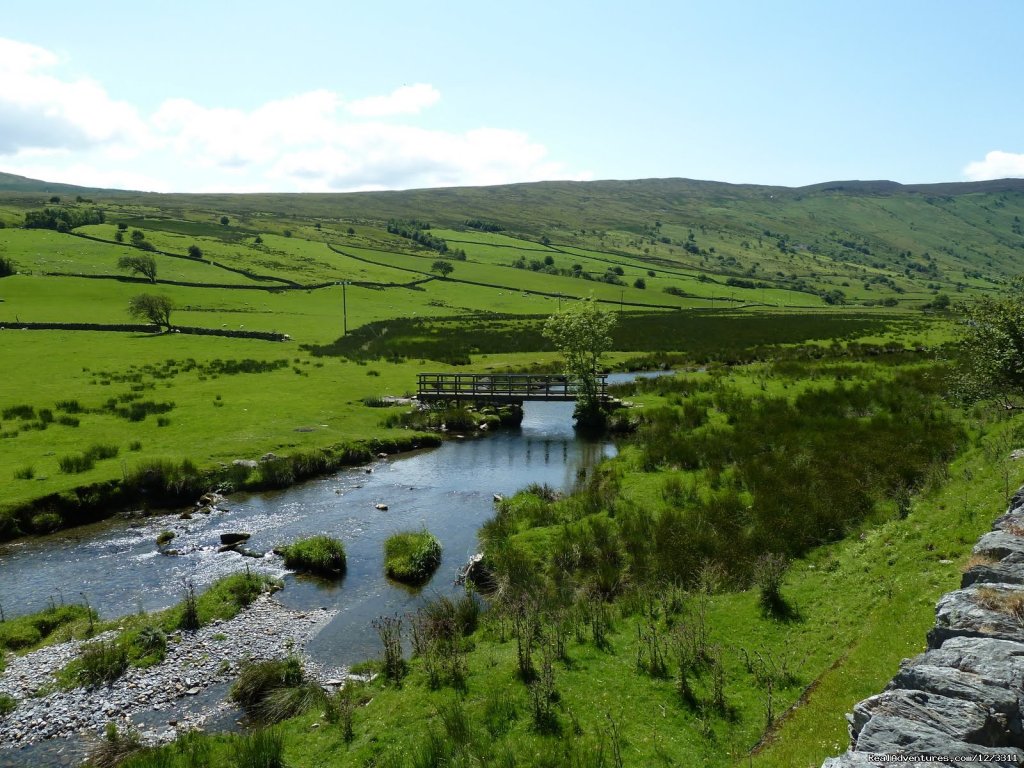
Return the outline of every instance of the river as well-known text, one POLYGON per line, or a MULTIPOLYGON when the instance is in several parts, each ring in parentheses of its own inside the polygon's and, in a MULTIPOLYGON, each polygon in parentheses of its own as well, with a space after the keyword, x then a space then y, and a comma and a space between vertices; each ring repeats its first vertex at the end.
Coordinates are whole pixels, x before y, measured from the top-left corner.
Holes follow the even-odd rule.
MULTIPOLYGON (((219 511, 185 520, 174 514, 130 522, 118 519, 0 546, 0 605, 8 617, 42 609, 52 602, 87 602, 105 618, 163 608, 181 600, 186 579, 200 590, 218 577, 245 567, 284 577, 286 585, 278 599, 294 608, 326 607, 339 613, 306 649, 312 657, 332 666, 351 664, 377 654, 379 643, 370 623, 377 616, 406 613, 426 598, 453 590, 457 571, 478 548, 476 531, 493 513, 493 494, 508 495, 533 482, 568 491, 583 471, 616 452, 613 443, 580 439, 573 433, 570 403, 527 403, 521 428, 478 437, 452 438, 440 447, 382 459, 364 467, 348 469, 272 493, 231 495, 219 511), (276 556, 254 559, 232 552, 218 553, 219 534, 236 530, 251 533, 247 548, 264 552, 297 538, 321 533, 342 539, 347 551, 348 569, 344 578, 334 584, 287 573, 276 556), (443 565, 422 590, 412 590, 388 580, 383 573, 383 542, 394 531, 427 528, 443 542, 443 565), (171 556, 160 554, 154 540, 163 529, 176 533, 170 546, 181 554, 171 556)), ((614 374, 612 383, 633 377, 614 374)))

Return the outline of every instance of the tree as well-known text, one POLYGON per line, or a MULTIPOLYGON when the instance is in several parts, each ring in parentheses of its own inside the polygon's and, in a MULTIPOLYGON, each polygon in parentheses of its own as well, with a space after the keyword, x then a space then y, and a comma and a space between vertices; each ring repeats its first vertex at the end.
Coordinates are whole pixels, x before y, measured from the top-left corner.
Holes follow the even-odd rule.
POLYGON ((203 257, 203 253, 200 247, 195 244, 191 244, 187 250, 187 253, 190 258, 196 259, 200 259, 203 257))
POLYGON ((153 324, 164 327, 169 331, 171 331, 170 316, 174 306, 172 300, 167 296, 148 294, 140 294, 132 297, 129 301, 128 313, 138 319, 148 321, 153 324))
POLYGON ((983 296, 971 304, 957 306, 962 316, 958 341, 959 355, 955 385, 956 394, 963 402, 970 403, 993 398, 1008 408, 1018 407, 1014 400, 1024 394, 1024 280, 1017 278, 1008 295, 1001 298, 983 296))
POLYGON ((442 260, 437 260, 432 263, 431 271, 439 274, 443 278, 445 278, 454 271, 453 265, 446 261, 442 260))
POLYGON ((146 277, 151 283, 155 283, 157 272, 157 264, 155 258, 151 256, 143 254, 139 255, 131 254, 120 257, 118 261, 118 268, 129 271, 133 274, 140 274, 146 277))
POLYGON ((644 278, 638 277, 634 282, 634 287, 638 289, 646 289, 646 282, 644 278))
POLYGON ((220 224, 223 226, 228 226, 230 220, 228 216, 221 216, 220 219, 220 224))
POLYGON ((616 322, 615 316, 599 308, 593 297, 578 302, 550 316, 545 323, 543 335, 554 343, 555 347, 563 355, 565 375, 577 386, 576 420, 580 426, 600 426, 605 422, 604 403, 600 400, 597 385, 597 376, 601 355, 610 349, 612 342, 610 333, 616 322))

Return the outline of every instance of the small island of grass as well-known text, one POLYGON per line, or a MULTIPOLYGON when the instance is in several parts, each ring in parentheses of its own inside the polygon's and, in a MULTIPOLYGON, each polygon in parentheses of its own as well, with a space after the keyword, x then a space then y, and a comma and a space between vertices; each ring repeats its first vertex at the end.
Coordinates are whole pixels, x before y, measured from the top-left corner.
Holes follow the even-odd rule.
POLYGON ((409 585, 418 586, 428 581, 440 564, 442 548, 439 540, 426 530, 400 532, 392 535, 386 540, 384 549, 385 557, 385 571, 388 577, 409 585))
POLYGON ((336 539, 323 535, 319 535, 295 541, 289 545, 275 550, 284 557, 285 566, 290 569, 311 573, 322 577, 337 578, 344 574, 346 569, 346 556, 343 544, 336 539))

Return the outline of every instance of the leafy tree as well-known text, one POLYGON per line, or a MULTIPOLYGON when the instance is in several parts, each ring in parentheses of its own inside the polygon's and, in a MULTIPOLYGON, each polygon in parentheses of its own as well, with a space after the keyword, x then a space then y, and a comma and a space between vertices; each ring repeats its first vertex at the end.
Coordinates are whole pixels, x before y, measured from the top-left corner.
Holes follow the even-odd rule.
POLYGON ((1000 298, 984 296, 971 303, 957 306, 962 316, 958 341, 959 355, 955 390, 960 399, 968 403, 994 398, 1008 408, 1016 407, 1015 399, 1024 395, 1024 279, 1018 278, 1007 295, 1000 298))
POLYGON ((128 225, 127 224, 123 222, 119 222, 117 225, 117 229, 122 232, 126 230, 127 230, 128 225))
POLYGON ((442 260, 437 260, 432 263, 431 271, 439 274, 443 278, 445 278, 454 271, 453 265, 446 261, 442 260))
POLYGON ((638 289, 646 289, 646 282, 644 278, 640 277, 634 281, 634 287, 638 289))
POLYGON ((171 330, 170 317, 174 305, 171 299, 167 296, 148 294, 140 294, 132 297, 129 301, 128 313, 138 319, 148 321, 153 324, 164 327, 169 331, 171 330))
POLYGON ((228 226, 230 220, 229 217, 225 216, 221 216, 220 219, 220 224, 223 226, 228 226))
POLYGON ((157 272, 157 264, 155 258, 151 256, 143 254, 129 254, 121 257, 118 261, 118 268, 129 271, 133 274, 140 274, 146 277, 151 283, 155 283, 157 272))
POLYGON ((611 348, 612 341, 610 333, 616 322, 615 316, 599 308, 593 297, 575 303, 549 317, 545 323, 543 335, 552 341, 563 357, 565 374, 577 387, 576 419, 581 426, 598 426, 604 423, 604 404, 599 398, 597 379, 601 355, 611 348))
POLYGON ((145 235, 143 231, 138 229, 134 229, 130 235, 130 239, 133 245, 137 245, 145 240, 145 235))
POLYGON ((189 246, 187 252, 189 257, 196 259, 200 259, 203 257, 203 253, 200 247, 195 244, 189 246))
POLYGON ((16 274, 16 268, 14 263, 11 259, 4 257, 0 257, 0 277, 7 277, 16 274))
POLYGON ((119 229, 115 232, 114 237, 115 241, 119 243, 123 242, 124 238, 123 230, 119 229))

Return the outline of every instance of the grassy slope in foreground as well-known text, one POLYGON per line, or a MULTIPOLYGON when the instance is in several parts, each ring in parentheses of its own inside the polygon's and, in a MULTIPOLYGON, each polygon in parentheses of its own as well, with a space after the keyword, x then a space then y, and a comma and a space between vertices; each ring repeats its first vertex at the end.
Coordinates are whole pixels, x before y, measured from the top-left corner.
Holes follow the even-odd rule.
MULTIPOLYGON (((484 617, 484 628, 472 636, 466 655, 466 689, 432 688, 422 661, 416 660, 401 687, 388 686, 380 679, 360 696, 364 705, 355 710, 353 743, 316 709, 283 725, 287 762, 297 768, 317 765, 327 754, 336 765, 396 765, 427 757, 430 732, 446 743, 477 744, 468 749, 516 755, 510 765, 562 765, 570 752, 612 765, 612 744, 617 742, 624 765, 775 766, 789 768, 817 767, 824 757, 843 751, 846 743, 845 712, 859 699, 878 690, 895 671, 899 660, 921 650, 937 597, 958 584, 960 571, 977 536, 1002 512, 1006 491, 1024 478, 1005 450, 1021 433, 1013 423, 974 423, 972 443, 950 467, 948 479, 915 500, 909 514, 840 542, 819 548, 794 563, 782 589, 785 597, 800 610, 801 621, 793 624, 764 618, 754 592, 722 593, 710 598, 705 615, 711 643, 719 645, 726 671, 724 694, 732 716, 681 706, 672 679, 653 679, 637 671, 639 615, 616 604, 606 650, 595 649, 585 628, 585 643, 567 637, 567 663, 553 662, 560 731, 554 735, 537 731, 532 724, 530 689, 516 678, 516 643, 510 631, 484 617), (778 687, 770 697, 776 717, 806 691, 809 699, 773 733, 768 747, 750 757, 747 751, 762 738, 769 695, 744 672, 744 651, 787 667, 798 684, 778 687)), ((706 675, 692 681, 699 698, 710 694, 713 681, 706 675)), ((214 762, 228 754, 227 739, 213 736, 214 762)))

